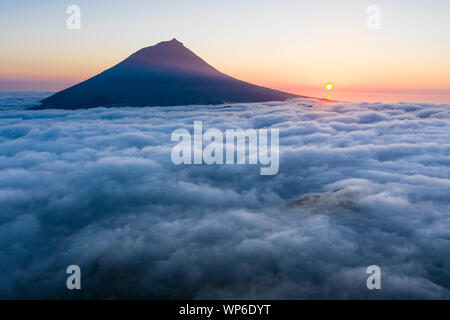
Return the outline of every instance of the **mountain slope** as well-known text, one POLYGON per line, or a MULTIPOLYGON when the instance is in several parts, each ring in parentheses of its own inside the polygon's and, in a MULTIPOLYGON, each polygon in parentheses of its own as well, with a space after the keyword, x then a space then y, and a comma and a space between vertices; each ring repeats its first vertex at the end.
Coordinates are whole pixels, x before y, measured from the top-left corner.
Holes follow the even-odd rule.
POLYGON ((218 71, 188 49, 179 41, 174 39, 149 47, 143 48, 113 67, 87 80, 55 94, 43 100, 41 105, 33 109, 55 108, 60 109, 70 109, 89 108, 103 106, 107 107, 118 106, 160 106, 202 104, 213 104, 247 102, 258 102, 278 100, 283 100, 299 96, 251 84, 231 77, 218 71))

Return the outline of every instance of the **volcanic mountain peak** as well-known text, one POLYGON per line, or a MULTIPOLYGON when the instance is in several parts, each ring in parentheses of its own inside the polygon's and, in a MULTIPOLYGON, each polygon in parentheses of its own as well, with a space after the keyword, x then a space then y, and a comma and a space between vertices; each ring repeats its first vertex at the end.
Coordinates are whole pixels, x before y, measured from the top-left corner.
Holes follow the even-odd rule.
POLYGON ((177 38, 173 38, 172 40, 167 41, 163 41, 157 44, 157 46, 175 47, 183 47, 184 49, 184 44, 176 39, 177 38))
POLYGON ((120 65, 131 67, 136 67, 142 70, 147 69, 151 69, 155 71, 172 72, 187 72, 199 74, 208 74, 218 76, 223 75, 187 48, 180 42, 174 38, 173 40, 161 42, 153 46, 146 47, 139 50, 123 61, 120 65))
POLYGON ((254 85, 231 77, 215 69, 187 48, 175 38, 137 51, 126 59, 109 69, 83 82, 57 93, 42 101, 42 105, 33 109, 55 108, 60 109, 74 109, 98 107, 127 106, 160 106, 256 102, 283 100, 297 96, 292 94, 254 85))
POLYGON ((146 57, 151 59, 151 56, 161 54, 180 55, 180 56, 188 54, 193 52, 188 49, 180 42, 174 38, 169 41, 164 41, 152 46, 145 47, 139 50, 133 54, 128 58, 136 59, 146 57))

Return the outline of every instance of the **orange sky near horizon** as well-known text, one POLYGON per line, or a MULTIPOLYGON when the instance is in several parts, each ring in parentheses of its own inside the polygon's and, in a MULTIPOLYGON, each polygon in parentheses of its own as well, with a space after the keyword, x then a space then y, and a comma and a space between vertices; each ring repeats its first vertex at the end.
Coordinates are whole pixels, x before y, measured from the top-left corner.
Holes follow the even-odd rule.
MULTIPOLYGON (((251 56, 239 60, 235 59, 226 60, 219 56, 212 55, 208 57, 211 52, 200 53, 201 49, 197 50, 191 48, 193 51, 219 70, 236 78, 256 84, 294 93, 313 96, 350 97, 354 94, 367 100, 377 100, 376 96, 372 98, 373 93, 417 95, 433 95, 450 97, 450 66, 444 68, 440 63, 436 63, 436 59, 429 59, 430 63, 419 68, 410 69, 407 64, 415 62, 405 60, 401 63, 393 61, 382 61, 378 59, 374 64, 367 64, 362 61, 353 61, 350 72, 346 69, 350 66, 344 57, 335 57, 327 62, 327 56, 307 57, 285 59, 286 65, 268 56, 255 61, 251 56), (336 86, 332 92, 326 92, 323 87, 327 82, 331 82, 336 86), (263 65, 265 68, 254 68, 254 65, 263 65), (317 61, 322 59, 326 61, 323 63, 317 61), (303 62, 310 61, 309 65, 303 62)), ((1 77, 13 80, 27 80, 33 82, 42 82, 43 90, 56 91, 89 78, 116 64, 132 53, 115 56, 107 53, 94 55, 87 53, 77 52, 69 54, 50 56, 46 54, 34 55, 31 59, 27 57, 15 57, 16 64, 2 66, 1 77)))

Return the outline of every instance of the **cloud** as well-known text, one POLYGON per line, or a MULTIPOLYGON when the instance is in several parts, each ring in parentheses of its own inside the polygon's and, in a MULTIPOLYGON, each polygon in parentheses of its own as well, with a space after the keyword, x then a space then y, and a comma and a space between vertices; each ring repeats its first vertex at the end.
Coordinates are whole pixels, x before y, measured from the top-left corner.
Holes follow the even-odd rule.
MULTIPOLYGON (((450 106, 404 103, 392 104, 325 104, 299 99, 283 102, 218 106, 193 106, 162 108, 103 108, 73 111, 50 110, 26 111, 9 95, 0 115, 0 298, 369 298, 450 298, 450 200, 448 191, 450 187, 450 106), (260 176, 258 166, 227 165, 174 165, 171 161, 171 132, 179 127, 192 131, 194 121, 202 120, 204 129, 280 128, 280 172, 274 176, 260 176), (82 292, 67 291, 65 268, 72 264, 80 265, 82 272, 82 292), (374 263, 382 269, 382 290, 376 292, 367 290, 365 268, 374 263)), ((18 101, 32 102, 33 98, 24 94, 18 101)))

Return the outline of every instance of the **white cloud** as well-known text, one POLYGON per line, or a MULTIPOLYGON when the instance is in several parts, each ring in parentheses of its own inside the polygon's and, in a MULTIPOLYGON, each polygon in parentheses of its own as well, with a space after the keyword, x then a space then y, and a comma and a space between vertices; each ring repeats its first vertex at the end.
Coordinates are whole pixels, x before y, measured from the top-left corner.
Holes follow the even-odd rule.
POLYGON ((15 107, 9 96, 8 105, 0 99, 0 260, 0 298, 62 298, 81 297, 65 289, 65 268, 74 263, 82 268, 82 297, 187 298, 450 298, 450 195, 450 107, 445 105, 413 104, 321 104, 299 99, 286 102, 224 106, 195 106, 160 108, 123 108, 68 111, 55 110, 29 111, 15 107), (192 130, 194 120, 203 121, 204 128, 280 128, 280 170, 277 176, 261 177, 257 166, 175 166, 171 161, 171 131, 182 127, 192 130), (383 273, 381 292, 374 293, 365 287, 365 266, 379 264, 383 273))

